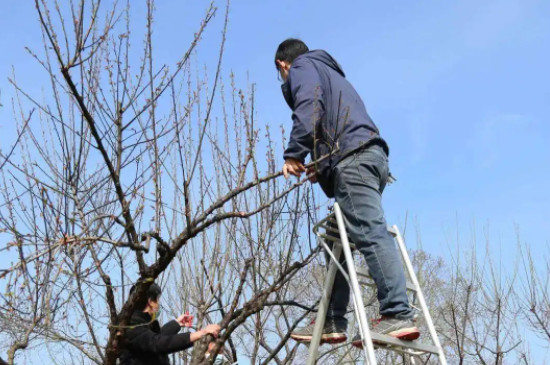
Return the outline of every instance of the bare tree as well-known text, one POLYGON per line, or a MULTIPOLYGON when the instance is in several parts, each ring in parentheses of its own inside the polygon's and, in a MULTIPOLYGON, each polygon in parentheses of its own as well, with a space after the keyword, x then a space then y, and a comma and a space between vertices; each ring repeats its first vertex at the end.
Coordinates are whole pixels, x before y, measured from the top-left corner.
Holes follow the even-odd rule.
MULTIPOLYGON (((155 279, 167 283, 167 287, 186 288, 172 294, 197 313, 199 326, 206 321, 220 321, 224 329, 217 343, 219 348, 227 342, 236 358, 235 331, 245 330, 249 318, 259 321, 261 309, 289 305, 284 292, 292 277, 316 256, 316 249, 296 245, 297 233, 308 210, 302 197, 310 194, 309 190, 292 192, 306 181, 280 184, 272 133, 255 122, 254 88, 242 92, 232 83, 229 102, 221 85, 222 65, 229 9, 226 4, 217 64, 213 79, 192 70, 191 61, 201 38, 219 10, 213 3, 207 8, 192 41, 176 65, 155 67, 153 35, 154 3, 148 0, 143 38, 132 34, 130 2, 107 5, 99 1, 62 3, 36 0, 35 4, 44 42, 43 50, 28 50, 50 78, 49 92, 41 98, 28 94, 13 75, 11 81, 17 93, 12 105, 22 141, 3 157, 0 221, 3 235, 11 240, 2 250, 9 251, 14 263, 0 272, 8 290, 0 297, 2 334, 7 341, 7 362, 13 365, 17 353, 33 343, 46 348, 58 362, 115 364, 135 303, 155 279), (133 57, 132 39, 144 42, 139 60, 133 57), (128 299, 128 285, 138 282, 135 293, 128 299)), ((206 344, 194 348, 191 363, 202 363, 206 344)), ((252 359, 259 358, 259 326, 250 334, 257 339, 252 359)))

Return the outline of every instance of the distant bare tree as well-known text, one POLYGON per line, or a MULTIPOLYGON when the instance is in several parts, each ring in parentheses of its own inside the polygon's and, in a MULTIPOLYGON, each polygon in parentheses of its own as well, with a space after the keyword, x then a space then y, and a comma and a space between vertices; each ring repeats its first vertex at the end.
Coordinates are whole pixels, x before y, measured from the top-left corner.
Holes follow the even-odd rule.
POLYGON ((520 288, 518 298, 518 302, 523 314, 527 320, 529 326, 538 337, 544 341, 550 343, 550 259, 547 252, 539 253, 534 257, 528 246, 522 244, 518 235, 518 242, 521 252, 521 258, 522 268, 520 278, 520 288))
POLYGON ((517 361, 523 355, 517 350, 522 341, 518 333, 518 309, 515 303, 516 293, 515 289, 516 281, 517 267, 502 265, 491 246, 488 236, 485 237, 485 255, 479 260, 479 249, 474 235, 472 244, 465 244, 462 237, 456 244, 458 248, 455 259, 449 266, 450 276, 446 285, 448 289, 444 291, 447 299, 440 310, 443 321, 445 341, 448 358, 451 363, 466 364, 474 362, 484 364, 505 364, 507 359, 517 361))

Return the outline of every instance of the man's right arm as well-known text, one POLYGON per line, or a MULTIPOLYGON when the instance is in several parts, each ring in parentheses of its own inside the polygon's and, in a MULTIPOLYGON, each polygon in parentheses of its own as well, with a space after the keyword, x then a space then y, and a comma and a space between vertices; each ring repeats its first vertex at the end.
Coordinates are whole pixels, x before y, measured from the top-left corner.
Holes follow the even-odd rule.
POLYGON ((128 346, 132 349, 138 349, 141 351, 159 354, 167 354, 184 350, 193 346, 193 343, 204 336, 210 334, 216 337, 220 330, 220 326, 216 324, 211 324, 198 331, 192 333, 188 332, 177 334, 173 334, 169 335, 160 333, 155 333, 145 326, 134 328, 128 334, 128 346))
POLYGON ((147 327, 144 326, 135 328, 129 331, 127 339, 127 344, 130 349, 137 349, 141 351, 157 354, 167 354, 187 349, 193 345, 191 338, 191 333, 172 334, 168 335, 154 332, 147 327))
POLYGON ((220 330, 220 326, 216 324, 211 324, 196 332, 192 333, 191 332, 190 338, 191 342, 194 342, 206 335, 211 335, 215 337, 217 337, 220 330))

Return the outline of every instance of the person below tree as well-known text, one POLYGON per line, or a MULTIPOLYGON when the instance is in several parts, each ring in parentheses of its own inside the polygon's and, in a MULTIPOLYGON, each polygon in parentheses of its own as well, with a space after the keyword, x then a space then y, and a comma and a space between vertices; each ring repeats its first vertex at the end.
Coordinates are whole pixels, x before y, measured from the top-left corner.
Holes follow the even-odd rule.
MULTIPOLYGON (((145 297, 138 303, 129 323, 130 328, 126 333, 120 357, 120 365, 169 365, 170 363, 168 355, 192 347, 194 342, 207 335, 217 336, 221 327, 217 324, 210 324, 202 329, 195 332, 187 332, 179 333, 182 327, 190 327, 194 316, 187 314, 182 315, 176 319, 170 321, 161 327, 156 317, 159 310, 159 301, 162 289, 154 282, 148 289, 145 297)), ((135 284, 130 291, 130 296, 135 289, 135 284)))

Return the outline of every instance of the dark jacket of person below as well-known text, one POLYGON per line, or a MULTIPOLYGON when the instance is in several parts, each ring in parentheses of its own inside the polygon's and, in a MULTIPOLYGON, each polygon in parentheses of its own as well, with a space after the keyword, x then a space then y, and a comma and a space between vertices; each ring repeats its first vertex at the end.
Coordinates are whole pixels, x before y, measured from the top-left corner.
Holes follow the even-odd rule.
POLYGON ((184 333, 178 334, 181 328, 179 324, 174 320, 167 323, 161 328, 159 322, 155 320, 147 313, 137 311, 132 316, 129 325, 134 328, 128 329, 125 338, 123 351, 121 351, 120 362, 121 365, 170 365, 169 354, 183 350, 193 346, 193 344, 190 339, 190 333, 184 333))

